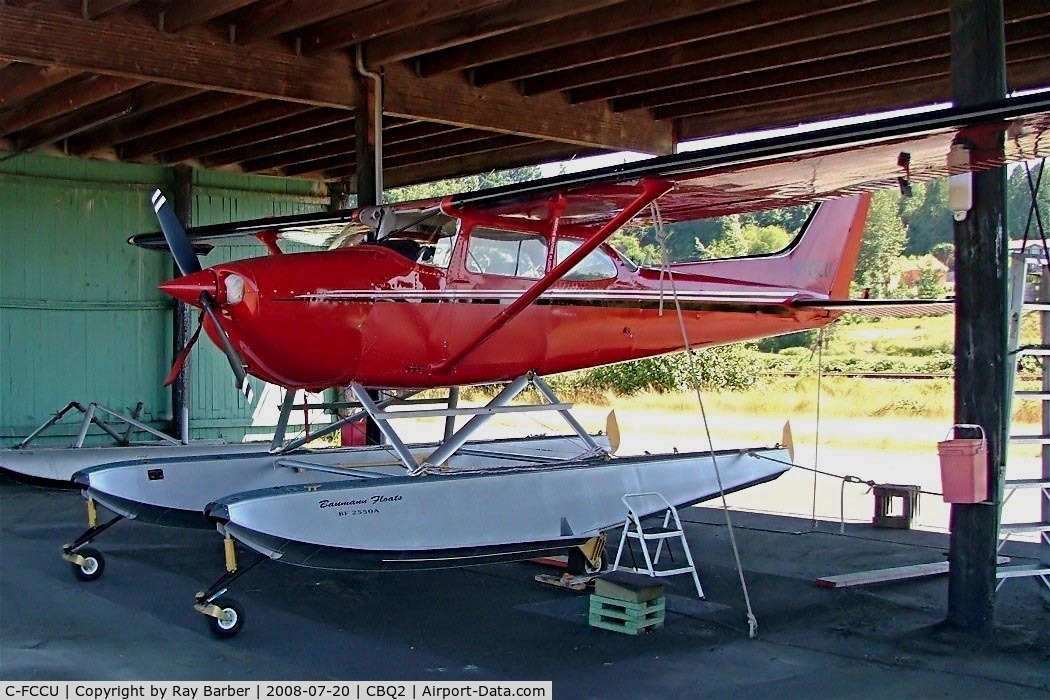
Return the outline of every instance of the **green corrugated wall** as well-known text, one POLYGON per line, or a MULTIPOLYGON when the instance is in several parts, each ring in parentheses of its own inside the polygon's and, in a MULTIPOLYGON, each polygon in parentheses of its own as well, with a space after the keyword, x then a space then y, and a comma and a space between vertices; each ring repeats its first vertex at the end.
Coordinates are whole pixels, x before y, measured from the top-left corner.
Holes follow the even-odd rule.
MULTIPOLYGON (((161 386, 171 362, 172 309, 170 301, 155 288, 172 274, 169 256, 128 246, 125 239, 132 233, 158 230, 148 196, 157 185, 171 194, 171 169, 31 155, 0 162, 0 444, 13 444, 71 400, 97 403, 125 412, 140 401, 145 404, 144 420, 160 428, 170 422, 170 393, 161 386)), ((193 224, 198 225, 323 209, 317 183, 232 173, 194 171, 193 224)), ((209 342, 200 342, 194 352, 191 397, 191 423, 194 437, 223 437, 236 440, 250 433, 268 433, 276 413, 276 394, 257 384, 256 405, 250 406, 234 391, 226 360, 209 342)), ((262 252, 262 247, 216 248, 204 264, 262 252)), ((53 434, 53 442, 68 442, 76 424, 64 423, 53 434)))

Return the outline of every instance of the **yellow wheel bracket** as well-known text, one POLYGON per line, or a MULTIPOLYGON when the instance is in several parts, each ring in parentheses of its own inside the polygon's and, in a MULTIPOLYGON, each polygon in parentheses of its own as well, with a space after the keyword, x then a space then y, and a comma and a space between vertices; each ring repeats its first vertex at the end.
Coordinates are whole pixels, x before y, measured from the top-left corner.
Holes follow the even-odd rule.
POLYGON ((231 573, 236 571, 238 567, 236 559, 236 555, 234 542, 231 537, 227 536, 224 540, 224 549, 226 570, 231 573))

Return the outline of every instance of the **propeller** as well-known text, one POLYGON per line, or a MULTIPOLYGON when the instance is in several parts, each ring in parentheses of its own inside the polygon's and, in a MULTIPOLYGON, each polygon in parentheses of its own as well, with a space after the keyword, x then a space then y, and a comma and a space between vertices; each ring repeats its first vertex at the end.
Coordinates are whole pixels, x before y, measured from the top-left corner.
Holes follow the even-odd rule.
MULTIPOLYGON (((202 290, 197 301, 202 311, 197 329, 177 357, 165 382, 165 386, 172 384, 184 364, 191 349, 199 337, 205 314, 211 320, 218 334, 220 347, 227 359, 235 378, 235 386, 250 403, 253 397, 253 391, 244 368, 244 364, 229 338, 221 323, 214 296, 207 291, 202 290)), ((202 271, 202 267, 194 251, 188 235, 161 191, 157 189, 152 196, 152 201, 162 232, 181 275, 186 276, 202 271)))

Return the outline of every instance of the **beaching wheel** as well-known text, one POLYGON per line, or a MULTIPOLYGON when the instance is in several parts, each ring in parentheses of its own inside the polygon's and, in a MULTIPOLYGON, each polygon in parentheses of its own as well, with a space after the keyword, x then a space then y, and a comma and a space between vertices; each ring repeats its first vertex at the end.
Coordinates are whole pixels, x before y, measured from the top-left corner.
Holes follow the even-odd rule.
POLYGON ((243 626, 245 618, 244 610, 240 604, 233 599, 221 598, 213 603, 218 606, 225 615, 225 619, 207 616, 207 621, 211 634, 220 639, 227 639, 237 635, 243 626))
POLYGON ((105 560, 101 552, 93 548, 84 548, 77 551, 76 554, 80 555, 84 560, 82 564, 73 563, 72 566, 74 575, 81 581, 93 581, 100 578, 105 568, 105 560))
POLYGON ((594 567, 588 559, 578 547, 569 547, 568 552, 567 572, 575 576, 589 575, 598 573, 607 568, 607 558, 604 549, 600 552, 600 559, 598 567, 594 567))

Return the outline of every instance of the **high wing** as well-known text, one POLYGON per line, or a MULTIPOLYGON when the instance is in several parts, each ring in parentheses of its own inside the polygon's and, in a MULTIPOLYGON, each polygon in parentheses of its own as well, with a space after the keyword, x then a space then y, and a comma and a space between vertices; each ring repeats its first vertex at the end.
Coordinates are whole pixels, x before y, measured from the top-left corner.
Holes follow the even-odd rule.
MULTIPOLYGON (((1046 156, 1048 146, 1045 137, 1050 124, 1050 93, 1006 100, 984 108, 963 110, 952 108, 774 138, 763 139, 450 196, 444 200, 415 201, 394 205, 260 219, 188 229, 191 240, 202 253, 214 242, 261 234, 310 243, 319 248, 334 247, 341 237, 373 231, 387 233, 410 227, 439 214, 439 207, 472 208, 500 216, 546 219, 549 206, 559 206, 563 222, 600 225, 613 219, 637 198, 637 184, 643 180, 660 180, 672 185, 659 199, 660 216, 669 223, 787 207, 941 177, 958 172, 1046 156), (949 171, 947 156, 954 143, 969 147, 971 166, 949 171)), ((167 249, 159 233, 133 235, 128 242, 145 248, 167 249)))

